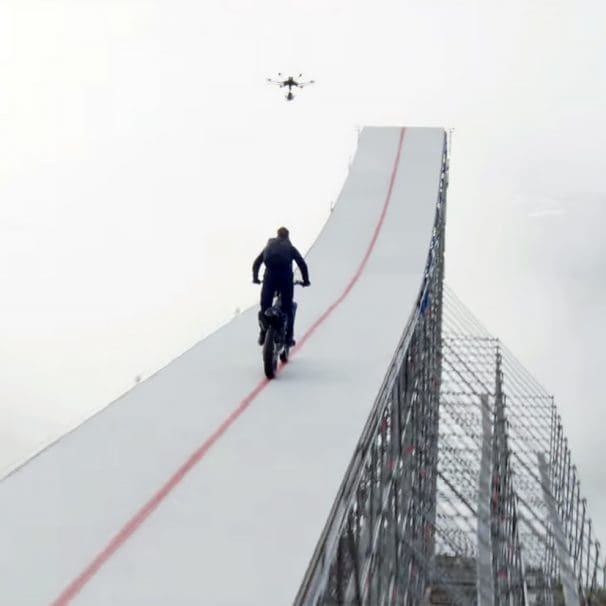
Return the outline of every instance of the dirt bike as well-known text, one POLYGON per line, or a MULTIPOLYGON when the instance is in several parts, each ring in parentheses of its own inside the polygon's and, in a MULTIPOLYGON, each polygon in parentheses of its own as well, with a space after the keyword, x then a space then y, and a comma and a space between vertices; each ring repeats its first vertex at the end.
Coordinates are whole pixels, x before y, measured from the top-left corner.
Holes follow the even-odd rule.
MULTIPOLYGON (((282 312, 280 293, 275 293, 272 307, 268 308, 264 313, 266 325, 260 328, 265 330, 265 339, 263 343, 262 353, 264 370, 265 374, 268 379, 274 378, 276 374, 278 365, 278 359, 285 364, 288 360, 290 344, 286 342, 288 319, 286 314, 282 312)), ((297 307, 297 304, 293 300, 292 304, 293 326, 297 307)), ((302 281, 295 281, 294 285, 303 285, 302 281)))

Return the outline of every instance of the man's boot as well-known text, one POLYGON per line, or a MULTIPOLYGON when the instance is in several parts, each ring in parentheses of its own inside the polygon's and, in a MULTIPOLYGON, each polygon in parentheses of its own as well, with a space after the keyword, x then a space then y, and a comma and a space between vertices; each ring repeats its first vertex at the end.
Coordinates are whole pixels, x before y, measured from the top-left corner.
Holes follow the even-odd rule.
POLYGON ((262 346, 264 344, 266 335, 267 329, 265 321, 265 318, 261 311, 258 314, 258 318, 259 326, 260 330, 258 340, 258 344, 262 346))
POLYGON ((291 315, 287 331, 286 340, 288 347, 293 347, 297 344, 293 337, 294 327, 294 323, 297 307, 297 303, 293 301, 291 309, 291 315))

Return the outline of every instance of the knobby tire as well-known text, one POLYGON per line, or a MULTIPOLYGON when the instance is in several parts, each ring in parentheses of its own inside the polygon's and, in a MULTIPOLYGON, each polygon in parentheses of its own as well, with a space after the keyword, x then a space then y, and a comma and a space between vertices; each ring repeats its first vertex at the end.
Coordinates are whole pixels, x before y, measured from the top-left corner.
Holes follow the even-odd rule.
POLYGON ((263 349, 263 360, 265 376, 269 379, 274 379, 277 367, 277 356, 274 355, 274 350, 276 346, 274 334, 274 329, 270 327, 266 333, 263 349))

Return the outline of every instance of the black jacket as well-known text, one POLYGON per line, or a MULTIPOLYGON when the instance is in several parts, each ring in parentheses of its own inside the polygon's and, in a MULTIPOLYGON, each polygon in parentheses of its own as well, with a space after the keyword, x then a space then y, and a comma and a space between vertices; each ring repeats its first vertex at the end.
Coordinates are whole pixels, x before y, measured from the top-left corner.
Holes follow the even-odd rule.
POLYGON ((255 260, 252 267, 253 275, 253 280, 257 280, 260 267, 265 262, 266 270, 275 273, 282 273, 288 275, 292 275, 292 266, 293 260, 299 266, 304 283, 309 281, 307 264, 297 249, 293 246, 288 238, 271 238, 264 249, 255 260))

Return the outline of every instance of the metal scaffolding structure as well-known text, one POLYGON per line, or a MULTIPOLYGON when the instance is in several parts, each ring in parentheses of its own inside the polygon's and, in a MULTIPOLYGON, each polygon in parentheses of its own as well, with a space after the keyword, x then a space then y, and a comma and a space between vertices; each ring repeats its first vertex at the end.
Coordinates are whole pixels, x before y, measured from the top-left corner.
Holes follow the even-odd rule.
POLYGON ((428 604, 497 606, 605 604, 606 571, 576 472, 553 398, 539 385, 499 340, 491 336, 443 283, 448 150, 445 139, 439 192, 432 240, 416 309, 406 326, 296 598, 295 605, 350 604, 374 606, 428 604))
POLYGON ((606 585, 605 571, 599 543, 593 535, 586 501, 581 497, 580 485, 553 398, 530 375, 500 341, 488 334, 450 289, 444 288, 443 345, 437 518, 447 534, 459 537, 458 549, 438 543, 436 553, 467 557, 476 562, 477 604, 588 604, 606 585), (488 442, 492 447, 490 493, 486 492, 488 484, 480 481, 481 461, 488 442), (478 505, 489 503, 490 533, 478 512, 478 505), (488 571, 477 556, 483 552, 492 554, 492 570, 488 571), (487 430, 484 418, 492 418, 492 427, 487 430), (490 602, 483 593, 493 593, 490 602))

